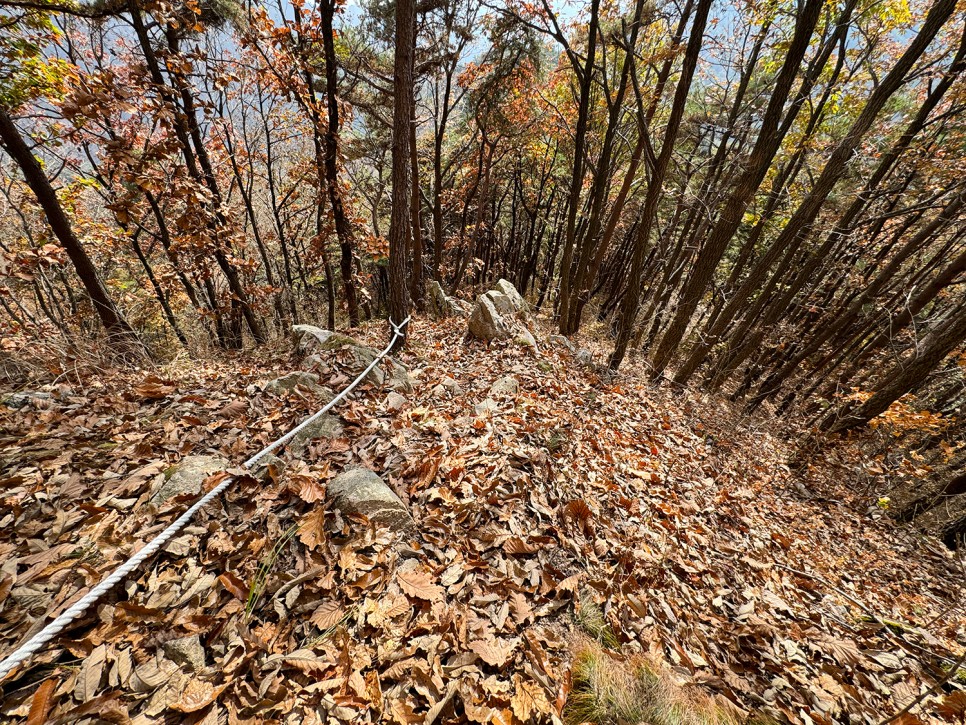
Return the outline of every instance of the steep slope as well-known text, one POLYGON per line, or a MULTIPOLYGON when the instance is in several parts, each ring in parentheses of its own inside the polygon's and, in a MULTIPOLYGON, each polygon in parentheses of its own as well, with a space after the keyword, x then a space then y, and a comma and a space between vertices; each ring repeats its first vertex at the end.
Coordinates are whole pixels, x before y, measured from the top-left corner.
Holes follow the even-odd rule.
MULTIPOLYGON (((961 653, 963 572, 953 553, 882 521, 871 493, 857 490, 845 461, 821 461, 800 481, 783 465, 789 452, 778 435, 708 399, 649 387, 632 368, 609 381, 544 341, 536 354, 513 345, 466 343, 462 324, 419 321, 402 360, 416 381, 414 392, 400 396, 374 385, 335 411, 342 426, 260 480, 242 479, 218 505, 211 506, 149 566, 4 685, 1 713, 14 720, 41 712, 60 722, 80 722, 95 714, 112 722, 223 722, 547 722, 569 717, 574 659, 591 638, 617 662, 646 653, 682 685, 714 697, 724 723, 753 715, 798 723, 880 722, 925 691, 961 653), (352 465, 375 471, 398 494, 415 518, 418 537, 402 537, 327 506, 325 483, 352 465)), ((114 374, 15 410, 1 408, 3 536, 0 546, 0 651, 7 652, 185 508, 176 498, 156 511, 148 505, 150 482, 187 454, 218 454, 237 462, 321 405, 306 389, 271 394, 263 383, 296 367, 255 360, 168 369, 154 377, 114 374)), ((953 683, 932 697, 920 720, 942 722, 940 700, 952 719, 963 701, 953 683)), ((350 379, 338 361, 323 369, 323 383, 337 390, 350 379)), ((376 342, 384 329, 374 324, 367 331, 376 342)))

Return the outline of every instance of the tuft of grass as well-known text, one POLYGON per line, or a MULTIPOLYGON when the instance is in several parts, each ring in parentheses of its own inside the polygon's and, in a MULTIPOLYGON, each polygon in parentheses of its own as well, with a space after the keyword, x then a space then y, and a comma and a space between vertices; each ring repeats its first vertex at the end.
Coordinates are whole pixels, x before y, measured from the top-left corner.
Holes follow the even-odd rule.
POLYGON ((577 655, 572 666, 573 684, 564 713, 565 721, 570 725, 593 723, 597 725, 616 725, 620 723, 645 723, 656 692, 656 679, 648 677, 644 672, 637 673, 630 670, 613 655, 596 646, 590 645, 583 648, 577 655))
POLYGON ((564 713, 565 721, 570 725, 592 724, 599 725, 738 725, 741 721, 733 711, 721 706, 711 697, 697 687, 678 684, 665 666, 643 657, 628 658, 605 650, 595 643, 587 642, 578 651, 572 666, 572 688, 564 713))
POLYGON ((594 601, 592 591, 584 588, 580 593, 576 603, 575 612, 576 625, 585 633, 605 648, 614 649, 619 645, 616 635, 608 622, 601 606, 594 601))
POLYGON ((278 558, 288 543, 299 531, 301 525, 297 523, 290 526, 266 555, 262 558, 257 572, 251 583, 245 609, 245 619, 250 618, 263 594, 268 582, 269 577, 278 558))

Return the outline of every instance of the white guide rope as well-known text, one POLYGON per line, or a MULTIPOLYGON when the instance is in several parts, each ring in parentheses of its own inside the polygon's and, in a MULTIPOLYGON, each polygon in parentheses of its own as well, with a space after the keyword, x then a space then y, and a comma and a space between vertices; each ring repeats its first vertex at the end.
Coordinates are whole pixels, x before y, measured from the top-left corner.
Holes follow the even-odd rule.
MULTIPOLYGON (((93 588, 89 592, 0 663, 0 680, 29 659, 73 621, 85 612, 103 596, 160 549, 189 522, 198 511, 217 497, 234 481, 234 477, 228 477, 196 502, 176 520, 110 575, 93 588)), ((249 468, 266 455, 292 439, 296 434, 318 419, 355 388, 392 349, 411 318, 407 317, 399 326, 389 320, 393 331, 392 339, 386 347, 368 366, 363 372, 319 411, 244 462, 243 467, 249 468)))

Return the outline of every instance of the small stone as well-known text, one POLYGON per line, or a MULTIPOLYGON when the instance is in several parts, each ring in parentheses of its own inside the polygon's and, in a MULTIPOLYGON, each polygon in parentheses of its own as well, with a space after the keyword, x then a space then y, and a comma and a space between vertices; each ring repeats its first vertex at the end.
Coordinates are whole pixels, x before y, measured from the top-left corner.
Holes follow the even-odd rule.
POLYGON ((592 353, 585 349, 580 349, 576 355, 576 362, 580 365, 588 367, 592 367, 594 365, 592 353))
POLYGON ((477 417, 484 417, 498 410, 498 405, 496 401, 491 398, 486 398, 481 403, 474 405, 474 412, 477 417))
POLYGON ((210 476, 229 467, 230 463, 224 457, 212 455, 195 455, 186 457, 171 467, 154 482, 155 489, 152 493, 150 500, 151 504, 157 505, 176 497, 189 494, 197 496, 201 493, 203 482, 210 476))
POLYGON ((432 388, 431 393, 433 397, 441 397, 456 396, 462 394, 462 389, 458 383, 451 377, 444 377, 440 382, 432 388))
POLYGON ((389 368, 389 374, 386 382, 390 389, 396 392, 412 393, 415 389, 415 381, 409 373, 406 367, 387 357, 389 368))
POLYGON ((205 669, 205 652, 198 635, 193 635, 185 637, 166 641, 161 645, 166 656, 174 662, 193 672, 197 672, 205 669))
POLYGON ((386 406, 389 411, 397 411, 402 409, 406 405, 407 401, 405 397, 398 393, 394 392, 390 392, 386 399, 386 406))
POLYGON ((300 456, 306 451, 313 440, 321 438, 335 439, 341 436, 343 432, 343 427, 338 418, 330 414, 326 413, 309 425, 299 431, 287 445, 290 452, 296 456, 300 456))
POLYGON ((345 471, 329 482, 327 488, 334 507, 346 514, 361 514, 376 523, 398 531, 411 532, 415 530, 415 524, 407 508, 394 492, 374 472, 361 468, 345 471))
POLYGON ((522 327, 516 331, 514 341, 521 346, 528 347, 533 349, 537 349, 537 343, 533 334, 526 327, 522 327))
POLYGON ((510 375, 497 379, 490 387, 490 394, 495 397, 514 395, 519 391, 519 384, 516 378, 510 375))

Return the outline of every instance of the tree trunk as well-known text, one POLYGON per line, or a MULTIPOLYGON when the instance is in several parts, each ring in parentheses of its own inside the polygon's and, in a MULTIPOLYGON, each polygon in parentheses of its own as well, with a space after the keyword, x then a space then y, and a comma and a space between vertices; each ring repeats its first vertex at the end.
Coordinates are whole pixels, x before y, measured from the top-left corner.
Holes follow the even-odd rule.
POLYGON ((911 359, 901 361, 883 376, 884 383, 873 396, 853 410, 830 415, 821 422, 820 428, 834 433, 849 430, 863 425, 886 410, 894 402, 904 395, 915 390, 925 379, 929 373, 945 359, 947 355, 966 339, 966 309, 962 305, 949 315, 952 319, 946 320, 923 341, 922 345, 914 351, 911 359))
POLYGON ((137 335, 117 307, 100 279, 95 266, 75 234, 69 220, 40 164, 33 155, 17 127, 5 109, 0 108, 0 143, 20 169, 42 209, 53 232, 67 253, 111 341, 121 347, 124 353, 142 354, 146 352, 137 335))
MULTIPOLYGON (((639 283, 642 273, 645 253, 656 216, 658 203, 681 123, 703 40, 704 32, 712 0, 699 0, 691 30, 680 76, 676 89, 660 152, 651 175, 632 256, 628 290, 622 302, 617 340, 609 362, 610 369, 616 370, 624 358, 640 302, 641 292, 639 283)), ((568 270, 562 270, 562 274, 566 274, 568 270)))
MULTIPOLYGON (((407 279, 407 268, 411 228, 410 145, 410 126, 413 114, 413 67, 415 40, 415 0, 395 0, 395 38, 393 84, 392 173, 391 209, 389 237, 389 322, 399 325, 408 317, 410 303, 407 279)), ((406 344, 408 325, 392 349, 398 349, 406 344)))
POLYGON ((338 83, 338 69, 334 43, 333 19, 336 0, 322 0, 318 6, 322 28, 325 63, 328 124, 323 139, 325 154, 325 166, 328 194, 340 247, 340 268, 346 300, 350 326, 356 327, 360 324, 359 308, 353 274, 353 235, 351 225, 345 213, 339 180, 338 161, 338 151, 340 120, 337 91, 338 83))
MULTIPOLYGON (((808 0, 799 15, 794 34, 769 99, 757 140, 750 154, 747 167, 734 184, 734 190, 726 202, 719 219, 701 250, 681 296, 681 301, 672 321, 662 338, 653 359, 653 373, 656 377, 663 373, 684 336, 692 316, 712 279, 718 264, 740 224, 744 214, 763 180, 789 125, 780 123, 787 99, 809 44, 823 4, 820 0, 808 0)), ((797 98, 785 116, 797 114, 805 98, 797 98)))
MULTIPOLYGON (((937 0, 930 10, 919 32, 900 58, 875 89, 856 120, 835 147, 813 187, 786 224, 775 241, 755 266, 745 283, 737 290, 719 318, 719 325, 724 324, 746 305, 749 297, 769 268, 791 248, 801 244, 804 237, 811 228, 830 193, 845 173, 849 163, 863 138, 886 103, 905 81, 906 76, 949 18, 956 6, 956 0, 937 0)), ((655 359, 655 370, 659 373, 666 367, 675 348, 682 338, 691 313, 684 318, 680 314, 662 341, 655 359)), ((685 384, 700 363, 714 339, 714 331, 691 355, 674 377, 676 383, 685 384)), ((693 310, 700 298, 688 297, 688 306, 693 310)))

